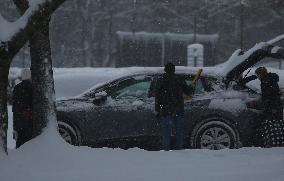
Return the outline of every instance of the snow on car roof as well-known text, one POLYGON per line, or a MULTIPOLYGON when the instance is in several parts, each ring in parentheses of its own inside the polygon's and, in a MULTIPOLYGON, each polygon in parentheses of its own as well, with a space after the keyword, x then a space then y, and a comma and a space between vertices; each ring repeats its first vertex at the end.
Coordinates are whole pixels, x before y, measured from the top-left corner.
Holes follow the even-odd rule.
MULTIPOLYGON (((94 89, 101 87, 101 86, 122 78, 135 75, 164 73, 164 67, 126 67, 124 68, 97 68, 92 71, 98 71, 95 73, 99 73, 100 71, 104 72, 104 75, 108 75, 109 79, 103 82, 101 82, 93 86, 87 90, 75 97, 81 96, 89 92, 94 89)), ((219 77, 221 68, 217 67, 202 67, 203 70, 202 75, 208 76, 219 77)), ((200 67, 192 67, 176 66, 176 73, 179 74, 183 74, 185 73, 194 75, 199 68, 202 68, 200 67)))
MULTIPOLYGON (((54 74, 54 78, 56 94, 56 98, 65 98, 74 96, 86 91, 91 87, 91 89, 97 88, 104 84, 115 80, 119 78, 125 77, 137 74, 147 74, 164 73, 164 67, 134 67, 112 68, 94 68, 88 67, 84 68, 80 67, 81 68, 53 68, 54 74)), ((192 67, 176 66, 176 73, 184 73, 195 74, 198 67, 192 67)), ((216 76, 221 68, 211 67, 203 67, 202 75, 212 76, 216 76)), ((21 68, 11 67, 9 74, 9 79, 12 80, 20 77, 21 68)))

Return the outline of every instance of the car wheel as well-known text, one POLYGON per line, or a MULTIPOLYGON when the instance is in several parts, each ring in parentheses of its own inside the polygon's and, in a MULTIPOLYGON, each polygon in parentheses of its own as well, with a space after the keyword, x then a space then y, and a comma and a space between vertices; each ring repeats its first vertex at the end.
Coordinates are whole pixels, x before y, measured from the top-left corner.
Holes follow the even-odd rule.
POLYGON ((58 124, 59 132, 61 136, 67 143, 78 146, 81 144, 81 140, 79 132, 74 128, 67 123, 59 121, 58 120, 58 124))
POLYGON ((228 124, 227 124, 225 120, 221 118, 212 118, 203 121, 195 127, 194 131, 192 132, 191 141, 191 145, 193 148, 202 149, 218 150, 228 148, 232 149, 233 148, 237 148, 239 142, 238 135, 234 129, 228 124))

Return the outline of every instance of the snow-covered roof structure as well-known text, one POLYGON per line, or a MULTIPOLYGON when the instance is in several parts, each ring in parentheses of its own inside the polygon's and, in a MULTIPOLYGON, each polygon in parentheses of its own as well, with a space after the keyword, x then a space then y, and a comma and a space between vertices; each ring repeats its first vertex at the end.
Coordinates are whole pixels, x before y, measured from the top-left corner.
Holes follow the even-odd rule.
POLYGON ((183 66, 187 65, 187 49, 188 45, 195 43, 203 44, 204 48, 204 61, 205 66, 214 65, 214 53, 215 45, 219 38, 219 34, 193 34, 171 33, 169 32, 163 33, 143 32, 145 31, 137 32, 127 32, 117 31, 117 48, 115 64, 117 67, 136 66, 163 66, 167 62, 172 62, 177 65, 183 66))
POLYGON ((134 32, 136 33, 131 32, 127 32, 117 31, 117 34, 120 39, 127 39, 132 40, 133 38, 137 39, 152 40, 157 40, 168 39, 174 41, 181 41, 194 42, 195 36, 196 38, 196 42, 203 43, 215 43, 218 41, 219 37, 219 35, 217 34, 190 34, 172 33, 168 32, 164 33, 160 33, 144 32, 145 31, 139 32, 134 32))

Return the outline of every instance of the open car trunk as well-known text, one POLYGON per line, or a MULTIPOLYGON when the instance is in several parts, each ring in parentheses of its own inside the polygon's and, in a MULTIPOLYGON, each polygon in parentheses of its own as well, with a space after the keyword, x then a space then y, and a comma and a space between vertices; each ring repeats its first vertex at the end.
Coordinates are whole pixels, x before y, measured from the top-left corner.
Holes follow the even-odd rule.
POLYGON ((284 39, 284 35, 280 36, 275 38, 267 42, 262 42, 257 44, 253 47, 245 52, 241 51, 240 49, 235 51, 229 59, 225 64, 222 72, 226 80, 224 81, 228 82, 232 81, 235 76, 238 75, 242 74, 244 71, 253 66, 264 58, 269 57, 277 59, 284 59, 284 48, 277 46, 271 44, 275 43, 284 39))

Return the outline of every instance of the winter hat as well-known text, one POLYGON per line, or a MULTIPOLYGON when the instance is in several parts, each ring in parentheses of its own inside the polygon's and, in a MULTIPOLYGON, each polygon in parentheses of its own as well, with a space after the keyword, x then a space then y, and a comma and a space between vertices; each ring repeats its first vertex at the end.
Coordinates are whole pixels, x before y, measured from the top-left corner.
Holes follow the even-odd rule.
POLYGON ((262 76, 266 75, 268 73, 266 68, 264 67, 259 67, 255 70, 255 74, 262 76))
POLYGON ((164 71, 167 73, 174 73, 175 71, 175 65, 172 63, 167 63, 164 68, 164 71))
POLYGON ((30 80, 31 78, 31 72, 29 68, 24 68, 23 70, 22 68, 21 75, 21 79, 24 80, 30 80))

